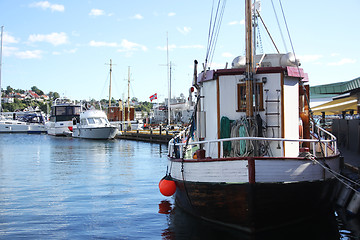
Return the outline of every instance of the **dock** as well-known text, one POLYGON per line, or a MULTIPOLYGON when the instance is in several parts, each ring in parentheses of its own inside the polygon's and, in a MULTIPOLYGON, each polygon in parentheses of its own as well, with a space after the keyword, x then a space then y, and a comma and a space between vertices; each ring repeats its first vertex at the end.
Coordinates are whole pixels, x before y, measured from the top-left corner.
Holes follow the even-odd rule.
POLYGON ((163 130, 164 131, 154 130, 138 130, 134 131, 121 131, 121 134, 119 134, 115 137, 118 139, 132 140, 148 142, 166 144, 174 137, 177 132, 173 131, 172 132, 163 130))

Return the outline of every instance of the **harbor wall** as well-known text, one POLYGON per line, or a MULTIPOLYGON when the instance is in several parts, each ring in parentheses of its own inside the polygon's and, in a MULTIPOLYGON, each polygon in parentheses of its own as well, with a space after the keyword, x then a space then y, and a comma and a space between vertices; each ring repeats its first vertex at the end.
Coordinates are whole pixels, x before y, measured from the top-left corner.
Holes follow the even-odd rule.
POLYGON ((337 137, 338 141, 339 147, 344 148, 351 151, 356 153, 360 153, 360 119, 334 119, 332 125, 332 133, 337 137))

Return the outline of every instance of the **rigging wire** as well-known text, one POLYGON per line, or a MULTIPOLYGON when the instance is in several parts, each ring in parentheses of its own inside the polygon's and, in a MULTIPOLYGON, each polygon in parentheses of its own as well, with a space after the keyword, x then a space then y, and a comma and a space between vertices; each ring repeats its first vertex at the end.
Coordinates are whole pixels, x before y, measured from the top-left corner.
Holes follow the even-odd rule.
POLYGON ((220 30, 221 25, 224 12, 226 3, 226 0, 223 0, 221 6, 221 0, 219 0, 216 8, 216 12, 214 9, 214 0, 213 3, 211 13, 209 28, 208 37, 207 51, 206 53, 204 70, 206 70, 208 65, 212 61, 217 41, 220 30))
POLYGON ((279 29, 282 39, 286 52, 288 52, 287 47, 284 36, 283 35, 280 24, 278 18, 275 8, 273 1, 274 0, 271 0, 272 5, 273 9, 277 22, 279 29))
MULTIPOLYGON (((323 164, 318 161, 316 156, 312 156, 311 158, 314 162, 318 164, 330 173, 334 175, 336 179, 340 181, 342 183, 356 192, 360 192, 354 188, 349 184, 345 181, 342 179, 344 179, 358 186, 360 186, 360 184, 356 182, 355 182, 348 178, 332 170, 325 160, 325 153, 323 147, 321 143, 321 137, 322 136, 318 135, 319 144, 321 152, 323 164)), ((304 93, 305 98, 307 103, 309 107, 310 118, 314 125, 315 127, 317 124, 313 117, 313 113, 310 107, 310 100, 303 82, 301 80, 301 72, 299 66, 299 64, 297 64, 297 68, 299 75, 300 81, 299 81, 304 93)), ((288 26, 283 9, 282 5, 281 0, 279 0, 280 5, 284 20, 288 35, 291 46, 295 59, 296 61, 296 56, 293 44, 288 26)))

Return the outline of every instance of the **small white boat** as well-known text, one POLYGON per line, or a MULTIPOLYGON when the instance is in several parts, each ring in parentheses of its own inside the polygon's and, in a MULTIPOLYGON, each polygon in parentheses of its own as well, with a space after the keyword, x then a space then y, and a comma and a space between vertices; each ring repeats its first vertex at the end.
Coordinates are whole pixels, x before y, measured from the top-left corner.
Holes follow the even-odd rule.
POLYGON ((85 111, 80 114, 80 122, 73 123, 73 131, 72 135, 73 137, 89 139, 112 139, 116 136, 117 132, 117 128, 110 124, 104 111, 100 110, 91 109, 85 111))
POLYGON ((32 134, 39 133, 46 133, 45 120, 44 115, 40 112, 15 112, 13 113, 2 113, 0 120, 0 133, 34 133, 32 134))

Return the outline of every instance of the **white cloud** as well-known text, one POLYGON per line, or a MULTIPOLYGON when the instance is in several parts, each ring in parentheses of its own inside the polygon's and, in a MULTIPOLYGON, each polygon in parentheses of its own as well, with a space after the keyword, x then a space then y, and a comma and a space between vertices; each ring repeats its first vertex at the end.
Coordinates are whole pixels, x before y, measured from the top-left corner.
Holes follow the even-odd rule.
POLYGON ((244 25, 245 24, 245 20, 240 20, 242 21, 233 21, 228 23, 228 25, 244 25))
POLYGON ((140 14, 136 14, 130 18, 133 19, 142 20, 144 17, 140 14))
POLYGON ((222 56, 228 58, 235 56, 234 55, 230 53, 226 52, 222 53, 222 56))
POLYGON ((25 59, 38 59, 42 58, 42 56, 43 52, 40 50, 34 50, 20 51, 18 48, 14 47, 10 47, 4 46, 3 49, 3 55, 7 57, 14 56, 18 58, 25 59))
POLYGON ((347 64, 354 64, 356 61, 356 59, 342 58, 344 59, 342 59, 337 62, 333 62, 328 64, 330 66, 339 66, 347 64))
POLYGON ((123 39, 120 45, 121 49, 117 50, 120 52, 130 52, 139 50, 146 51, 147 51, 147 47, 143 45, 137 43, 131 42, 125 39, 123 39))
POLYGON ((22 59, 41 59, 42 57, 42 51, 40 50, 34 50, 32 51, 28 50, 26 51, 21 51, 14 53, 15 56, 22 59))
POLYGON ((91 9, 90 13, 88 14, 91 16, 98 16, 105 15, 105 11, 100 9, 91 9))
POLYGON ((181 33, 185 35, 187 34, 191 31, 191 27, 184 27, 182 28, 178 27, 177 30, 181 33))
POLYGON ((296 57, 300 60, 300 62, 306 63, 307 62, 313 62, 317 61, 322 58, 324 57, 321 55, 314 54, 312 55, 301 55, 296 57))
POLYGON ((6 32, 4 32, 3 43, 6 44, 17 43, 20 41, 6 32))
POLYGON ((115 42, 110 42, 96 41, 92 40, 89 42, 89 46, 96 47, 118 47, 119 45, 115 42))
POLYGON ((169 15, 167 16, 172 17, 176 15, 176 13, 172 12, 171 12, 167 14, 169 15))
POLYGON ((226 64, 224 63, 212 63, 208 64, 208 67, 216 69, 221 69, 225 68, 226 64))
POLYGON ((30 35, 28 40, 31 42, 47 42, 55 46, 68 43, 68 38, 66 33, 62 32, 60 33, 53 33, 45 35, 39 34, 34 34, 30 35))
POLYGON ((50 2, 46 1, 41 1, 39 2, 35 2, 30 4, 29 6, 31 7, 38 8, 43 8, 41 9, 45 10, 49 9, 54 12, 55 11, 64 12, 65 8, 64 5, 56 4, 51 4, 50 2))
POLYGON ((169 44, 171 45, 160 47, 161 46, 157 47, 158 49, 163 51, 167 51, 168 48, 169 51, 173 51, 172 50, 177 48, 178 47, 174 44, 169 44))

